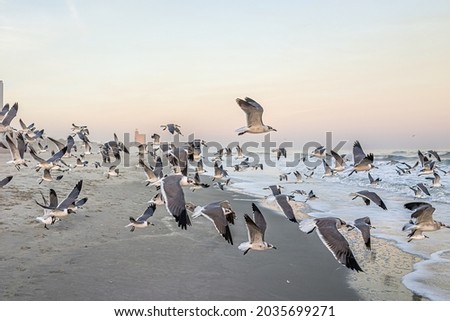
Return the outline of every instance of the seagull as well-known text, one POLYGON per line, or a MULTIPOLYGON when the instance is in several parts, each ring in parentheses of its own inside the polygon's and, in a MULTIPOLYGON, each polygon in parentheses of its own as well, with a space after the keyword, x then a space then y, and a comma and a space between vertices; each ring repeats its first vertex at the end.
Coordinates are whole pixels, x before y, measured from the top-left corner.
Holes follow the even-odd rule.
MULTIPOLYGON (((15 103, 13 106, 6 111, 0 123, 0 134, 3 133, 8 133, 13 131, 13 130, 10 126, 11 121, 16 117, 18 109, 18 103, 15 103)), ((3 107, 2 114, 4 109, 5 111, 6 109, 6 104, 4 108, 3 107)))
MULTIPOLYGON (((39 183, 40 184, 44 181, 48 182, 53 181, 53 177, 51 175, 50 169, 46 169, 48 168, 44 169, 43 175, 40 180, 39 183)), ((58 181, 62 179, 63 177, 63 175, 60 175, 56 177, 56 181, 58 181)))
POLYGON ((115 177, 119 176, 119 167, 118 169, 116 165, 115 165, 113 165, 109 167, 108 172, 106 172, 104 173, 108 179, 113 176, 114 177, 115 177))
POLYGON ((142 228, 147 227, 151 225, 153 225, 153 223, 148 222, 148 219, 153 215, 156 208, 156 204, 155 203, 151 203, 147 208, 142 215, 135 219, 131 216, 129 217, 130 223, 124 227, 129 227, 131 226, 130 232, 132 232, 137 228, 142 228))
POLYGON ((146 181, 147 182, 146 185, 147 186, 150 184, 157 182, 160 178, 156 176, 152 168, 146 165, 142 159, 139 159, 139 164, 144 170, 144 172, 147 178, 146 181))
POLYGON ((363 150, 359 141, 355 141, 354 145, 353 146, 353 154, 354 162, 353 169, 348 176, 352 175, 355 172, 364 171, 368 171, 372 169, 377 167, 373 165, 374 157, 375 156, 371 153, 366 155, 363 150))
POLYGON ((12 157, 12 160, 6 163, 10 163, 14 164, 17 170, 20 170, 20 167, 23 166, 28 167, 27 162, 24 158, 24 155, 27 145, 24 140, 23 136, 20 132, 17 136, 17 147, 15 144, 9 136, 10 135, 6 135, 6 141, 9 147, 10 153, 12 157))
POLYGON ((167 130, 166 129, 172 134, 175 134, 175 132, 183 136, 183 135, 180 130, 181 126, 180 126, 176 124, 171 123, 166 125, 162 125, 159 127, 163 127, 163 130, 167 130))
POLYGON ((57 163, 65 154, 67 150, 67 146, 66 146, 46 160, 38 156, 37 155, 33 148, 30 147, 30 154, 39 164, 36 165, 36 171, 39 171, 41 168, 49 170, 55 168, 53 167, 58 167, 57 163))
POLYGON ((6 185, 12 180, 13 176, 11 175, 12 176, 7 176, 7 177, 1 180, 0 181, 0 188, 4 187, 6 185))
POLYGON ((273 196, 280 195, 281 193, 281 189, 284 188, 280 185, 271 185, 263 189, 270 189, 272 193, 273 196))
POLYGON ((228 178, 225 183, 219 181, 215 182, 214 181, 214 185, 219 187, 219 190, 220 188, 223 192, 225 186, 228 186, 230 184, 231 178, 228 178))
POLYGON ((164 177, 161 181, 161 191, 166 207, 167 211, 173 216, 181 229, 187 229, 187 225, 191 225, 189 217, 186 210, 184 193, 181 185, 191 185, 194 183, 192 179, 179 174, 175 174, 164 177))
POLYGON ((423 194, 425 194, 429 196, 431 196, 431 195, 427 187, 422 183, 418 183, 418 184, 409 187, 409 188, 414 191, 416 199, 417 198, 419 198, 423 196, 423 194))
POLYGON ((322 178, 327 177, 335 176, 336 172, 336 171, 329 166, 325 160, 326 159, 322 159, 323 164, 324 168, 324 173, 322 177, 322 178))
POLYGON ((210 187, 210 185, 205 183, 202 183, 200 177, 201 176, 197 173, 195 173, 193 180, 194 182, 192 187, 191 188, 192 191, 195 191, 197 189, 206 188, 210 187))
POLYGON ((223 165, 220 165, 219 167, 219 163, 216 161, 214 164, 214 175, 212 179, 213 182, 215 179, 219 179, 226 178, 229 176, 227 171, 223 169, 223 165))
POLYGON ((345 162, 344 158, 333 150, 331 150, 331 155, 334 157, 335 161, 334 171, 339 172, 343 171, 345 168, 345 162))
POLYGON ((248 241, 241 243, 237 248, 245 253, 242 254, 247 254, 250 249, 260 251, 272 249, 276 249, 276 247, 271 244, 264 241, 264 238, 267 225, 263 215, 257 206, 252 202, 253 217, 254 219, 252 220, 249 215, 245 214, 244 217, 246 223, 248 234, 248 241))
POLYGON ((294 199, 292 198, 294 197, 283 194, 279 194, 274 196, 277 203, 287 218, 292 222, 297 222, 292 206, 289 204, 289 200, 294 199))
MULTIPOLYGON (((51 210, 46 208, 44 208, 44 215, 40 217, 36 217, 36 220, 44 224, 44 228, 48 230, 47 224, 52 225, 59 219, 51 214, 51 210)), ((58 206, 58 198, 55 191, 52 189, 50 189, 49 194, 49 204, 42 193, 41 191, 41 195, 43 200, 44 205, 53 208, 58 206)))
POLYGON ((277 160, 279 160, 282 155, 285 159, 287 156, 286 157, 287 153, 287 152, 285 148, 284 147, 280 147, 276 149, 272 149, 272 152, 276 152, 277 154, 277 160))
POLYGON ((52 216, 60 218, 66 216, 73 212, 69 208, 77 199, 81 191, 82 187, 83 180, 80 180, 68 195, 63 201, 56 205, 52 204, 52 203, 48 206, 40 204, 36 201, 37 204, 43 208, 49 210, 45 216, 52 216))
POLYGON ((403 226, 402 231, 410 231, 410 234, 408 234, 408 242, 414 239, 420 239, 429 238, 423 234, 424 231, 435 231, 440 229, 444 227, 449 228, 450 227, 443 223, 433 219, 433 215, 435 208, 429 204, 418 207, 411 215, 411 219, 408 223, 403 226))
POLYGON ((341 234, 338 229, 348 224, 339 218, 333 217, 326 217, 324 218, 319 218, 302 220, 299 225, 300 230, 308 234, 316 230, 317 233, 320 239, 323 243, 333 255, 338 262, 344 265, 349 269, 363 272, 363 271, 357 262, 350 248, 349 244, 342 234, 341 234))
POLYGON ((381 198, 374 192, 371 192, 367 190, 363 190, 355 193, 352 193, 351 196, 355 196, 352 198, 355 199, 360 196, 364 201, 366 205, 370 205, 371 201, 380 207, 384 210, 388 210, 385 204, 381 198))
POLYGON ((376 228, 371 225, 370 217, 362 217, 364 218, 359 218, 354 221, 354 223, 348 223, 347 225, 350 231, 356 227, 361 233, 365 244, 367 249, 371 250, 370 230, 373 228, 376 228))
POLYGON ((314 190, 310 190, 305 201, 306 203, 309 200, 314 200, 318 198, 313 191, 314 190))
POLYGON ((221 202, 215 202, 209 204, 205 206, 196 206, 191 203, 187 203, 185 206, 193 212, 192 218, 196 218, 200 216, 203 216, 210 220, 214 225, 219 234, 223 236, 226 241, 233 246, 233 242, 231 233, 226 216, 227 215, 234 212, 228 208, 221 206, 221 202))
POLYGON ((245 97, 245 101, 239 98, 235 99, 237 103, 245 113, 247 117, 247 126, 237 129, 238 135, 242 135, 246 133, 258 134, 259 133, 264 133, 272 131, 278 131, 270 126, 264 125, 262 120, 263 108, 259 103, 248 97, 245 97))
POLYGON ((440 175, 438 173, 434 172, 433 175, 435 177, 426 177, 426 179, 428 179, 432 181, 432 183, 431 187, 440 187, 442 186, 441 179, 440 175))
POLYGON ((373 186, 375 186, 379 184, 382 180, 379 178, 374 179, 371 175, 370 172, 368 174, 369 184, 373 186))
POLYGON ((325 158, 326 156, 326 149, 325 147, 321 145, 313 150, 310 155, 312 157, 321 158, 325 158))
POLYGON ((302 174, 298 171, 297 170, 292 173, 294 174, 296 178, 296 182, 299 183, 303 182, 302 174))

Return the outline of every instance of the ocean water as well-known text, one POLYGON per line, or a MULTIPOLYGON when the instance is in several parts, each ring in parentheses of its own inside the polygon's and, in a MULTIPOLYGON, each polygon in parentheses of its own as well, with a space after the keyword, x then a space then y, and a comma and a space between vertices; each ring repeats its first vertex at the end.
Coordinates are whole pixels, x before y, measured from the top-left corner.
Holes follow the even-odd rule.
MULTIPOLYGON (((417 151, 398 151, 374 153, 376 168, 370 171, 373 178, 379 178, 383 180, 376 186, 369 185, 368 172, 353 173, 350 177, 352 160, 348 161, 346 169, 331 177, 323 177, 324 169, 320 159, 317 167, 313 169, 302 161, 295 161, 294 152, 288 151, 287 159, 282 157, 277 161, 275 153, 257 153, 257 163, 263 163, 263 170, 250 168, 240 171, 235 171, 232 165, 239 164, 242 160, 234 156, 223 157, 223 166, 228 172, 232 184, 226 188, 261 197, 271 195, 271 191, 263 188, 279 183, 283 188, 283 193, 288 194, 295 190, 314 191, 318 198, 307 202, 311 208, 311 215, 317 217, 335 216, 349 222, 361 217, 369 216, 374 227, 371 234, 375 237, 391 241, 402 251, 420 257, 420 262, 414 265, 413 271, 403 276, 402 281, 403 285, 417 295, 433 300, 450 300, 450 229, 444 228, 437 231, 425 233, 429 238, 407 242, 407 233, 401 229, 409 220, 412 212, 404 208, 405 202, 422 201, 431 203, 436 209, 433 215, 434 219, 450 225, 450 176, 438 170, 442 182, 442 187, 430 187, 432 181, 425 178, 433 175, 419 175, 421 168, 420 164, 408 174, 400 175, 396 172, 397 166, 405 168, 404 162, 412 167, 418 159, 417 151), (389 210, 384 210, 372 203, 367 207, 361 198, 352 199, 351 193, 366 190, 375 192, 382 198, 389 210), (428 186, 431 196, 416 198, 410 186, 421 183, 428 186), (297 183, 293 172, 296 170, 303 174, 303 182, 297 183), (288 174, 288 180, 280 181, 279 174, 288 174), (304 174, 314 172, 311 178, 306 178, 304 174)), ((445 171, 450 170, 450 152, 440 151, 441 162, 436 162, 437 167, 445 171)), ((296 194, 295 199, 299 202, 304 202, 307 196, 296 194)), ((208 170, 211 174, 214 170, 209 166, 208 170)), ((311 157, 311 161, 317 160, 311 157)))

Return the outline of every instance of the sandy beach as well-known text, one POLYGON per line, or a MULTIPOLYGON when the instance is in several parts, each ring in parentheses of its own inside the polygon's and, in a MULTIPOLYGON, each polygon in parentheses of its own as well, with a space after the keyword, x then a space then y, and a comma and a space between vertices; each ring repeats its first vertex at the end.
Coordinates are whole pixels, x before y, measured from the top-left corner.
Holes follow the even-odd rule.
MULTIPOLYGON (((229 245, 216 231, 210 221, 202 217, 196 218, 187 230, 181 230, 163 206, 158 206, 154 215, 150 220, 154 225, 131 233, 127 227, 129 215, 136 217, 143 213, 151 197, 156 194, 155 187, 145 187, 143 170, 134 166, 120 169, 121 176, 108 179, 104 176, 105 168, 77 168, 65 174, 62 181, 38 184, 39 175, 31 168, 25 168, 18 172, 13 168, 4 165, 8 155, 3 153, 1 173, 15 175, 11 183, 0 191, 2 210, 0 221, 1 260, 4 272, 0 282, 1 300, 147 300, 326 300, 410 300, 414 297, 407 289, 401 289, 399 269, 383 269, 383 276, 379 275, 375 264, 363 274, 350 271, 336 261, 314 233, 307 235, 298 230, 298 225, 289 221, 272 206, 262 199, 219 189, 212 187, 194 191, 184 188, 186 200, 201 205, 224 199, 229 200, 238 217, 236 224, 231 227, 234 245, 229 245), (41 201, 40 190, 46 197, 51 187, 63 198, 81 178, 84 186, 79 197, 89 197, 84 208, 46 229, 34 219, 42 214, 42 210, 34 201, 41 201), (244 213, 251 214, 251 202, 259 205, 267 221, 266 240, 276 246, 276 250, 261 252, 250 251, 245 257, 236 247, 248 237, 243 218, 244 213), (379 288, 373 289, 374 282, 379 288), (378 282, 381 277, 385 282, 378 282)), ((387 242, 384 247, 378 246, 382 241, 375 240, 377 251, 367 254, 365 259, 372 261, 376 255, 383 264, 392 265, 396 262, 380 259, 387 252, 394 253, 387 242)), ((402 268, 410 270, 415 260, 406 255, 410 261, 402 262, 402 268)), ((209 177, 204 176, 205 182, 212 183, 209 177)))

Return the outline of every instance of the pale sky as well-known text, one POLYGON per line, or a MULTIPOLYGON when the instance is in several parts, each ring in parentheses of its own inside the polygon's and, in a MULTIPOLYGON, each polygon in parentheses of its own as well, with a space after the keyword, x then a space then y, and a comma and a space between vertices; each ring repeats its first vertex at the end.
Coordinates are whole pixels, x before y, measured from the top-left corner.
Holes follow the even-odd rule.
MULTIPOLYGON (((245 115, 235 102, 236 98, 252 97, 264 107, 264 122, 279 130, 271 135, 276 142, 292 141, 298 146, 312 140, 324 143, 325 133, 331 131, 336 140, 360 141, 366 149, 429 148, 450 149, 450 131, 447 123, 450 118, 450 1, 425 0, 373 1, 251 1, 247 0, 209 1, 79 0, 55 1, 34 1, 0 0, 0 80, 4 81, 4 103, 20 102, 18 118, 46 129, 48 136, 63 137, 70 132, 71 122, 90 126, 92 140, 110 140, 114 132, 120 135, 138 128, 149 136, 155 132, 161 133, 160 124, 178 123, 185 134, 195 133, 197 138, 224 142, 239 140, 234 130, 245 125, 245 115)), ((239 141, 262 140, 262 136, 244 135, 239 141)))

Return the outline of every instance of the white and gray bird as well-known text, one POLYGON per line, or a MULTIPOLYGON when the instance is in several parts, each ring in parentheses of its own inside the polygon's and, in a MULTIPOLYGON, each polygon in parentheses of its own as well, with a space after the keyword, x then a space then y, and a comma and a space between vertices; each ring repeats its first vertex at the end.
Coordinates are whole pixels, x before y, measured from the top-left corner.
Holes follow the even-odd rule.
POLYGON ((241 127, 235 131, 238 132, 238 135, 242 135, 246 133, 250 133, 255 134, 264 133, 272 131, 278 131, 270 126, 264 125, 262 120, 262 116, 264 111, 263 107, 259 103, 246 96, 244 100, 239 98, 236 99, 237 104, 241 107, 241 109, 245 112, 247 121, 247 126, 241 127))
POLYGON ((186 204, 183 190, 182 186, 187 186, 195 184, 192 179, 187 177, 180 174, 173 174, 165 177, 161 179, 161 191, 168 213, 173 216, 181 229, 187 229, 188 224, 190 227, 191 222, 186 209, 186 204))
POLYGON ((137 228, 144 228, 154 224, 152 223, 151 223, 147 220, 153 215, 156 208, 156 204, 154 203, 150 203, 147 208, 142 215, 135 219, 134 218, 130 216, 129 219, 130 223, 124 227, 131 227, 130 231, 132 232, 137 228))
POLYGON ((376 228, 372 225, 369 217, 362 217, 364 218, 360 218, 356 219, 353 223, 347 223, 347 228, 348 226, 349 230, 356 228, 360 231, 366 247, 369 250, 371 250, 371 243, 370 230, 376 228))
POLYGON ((354 159, 353 169, 348 176, 349 176, 356 172, 364 171, 368 171, 377 167, 373 164, 374 160, 374 155, 371 153, 366 155, 363 150, 359 141, 355 141, 355 142, 353 146, 353 161, 354 159))
POLYGON ((186 208, 193 212, 192 217, 194 219, 200 216, 203 216, 212 222, 215 228, 220 235, 222 235, 227 242, 232 245, 233 243, 231 232, 228 224, 227 215, 234 214, 230 207, 225 207, 221 205, 223 201, 221 201, 208 204, 204 206, 197 206, 191 203, 186 203, 186 208))
POLYGON ((159 126, 162 127, 164 131, 165 130, 167 129, 171 134, 175 134, 176 133, 181 135, 182 137, 183 135, 180 130, 181 126, 178 125, 173 123, 169 123, 169 124, 159 126))
POLYGON ((308 234, 316 230, 316 232, 322 242, 333 255, 338 262, 350 269, 359 272, 363 272, 352 252, 349 243, 339 231, 340 228, 347 225, 345 221, 335 217, 326 217, 324 218, 319 218, 302 220, 299 224, 300 230, 308 234))
POLYGON ((349 194, 354 197, 353 198, 352 200, 356 199, 357 197, 361 197, 367 206, 372 202, 380 207, 384 210, 388 210, 384 202, 379 195, 374 192, 372 192, 367 190, 363 190, 358 192, 353 193, 349 194))
POLYGON ((413 203, 409 203, 405 204, 405 208, 411 209, 415 209, 413 213, 411 214, 411 218, 409 222, 403 226, 402 230, 411 232, 407 235, 408 239, 408 243, 414 239, 421 239, 428 238, 428 236, 424 235, 423 232, 427 232, 440 230, 442 228, 450 228, 450 227, 443 223, 439 221, 433 220, 433 213, 435 212, 435 208, 431 204, 423 202, 417 202, 413 203))
POLYGON ((265 241, 265 234, 267 225, 263 215, 257 206, 252 202, 253 217, 253 221, 250 216, 246 214, 244 216, 248 233, 248 241, 242 243, 238 246, 239 250, 244 251, 243 255, 247 254, 250 249, 253 250, 260 251, 272 249, 276 249, 275 246, 265 241))

